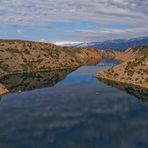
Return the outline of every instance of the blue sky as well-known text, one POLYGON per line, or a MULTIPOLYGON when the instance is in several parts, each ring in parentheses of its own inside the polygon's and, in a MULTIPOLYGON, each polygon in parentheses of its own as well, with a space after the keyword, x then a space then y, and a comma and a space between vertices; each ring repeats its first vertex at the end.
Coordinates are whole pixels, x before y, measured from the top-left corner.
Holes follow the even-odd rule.
POLYGON ((51 42, 76 41, 101 41, 110 39, 125 38, 132 38, 137 37, 148 36, 148 0, 53 0, 0 0, 0 38, 15 39, 23 39, 40 41, 51 42))

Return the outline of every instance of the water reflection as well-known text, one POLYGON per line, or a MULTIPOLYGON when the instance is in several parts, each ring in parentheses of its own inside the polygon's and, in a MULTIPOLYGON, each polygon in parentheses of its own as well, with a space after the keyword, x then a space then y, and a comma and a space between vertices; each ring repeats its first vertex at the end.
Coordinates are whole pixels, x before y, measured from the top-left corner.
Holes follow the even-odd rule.
POLYGON ((49 148, 113 148, 117 147, 130 148, 148 147, 148 127, 147 129, 148 121, 148 104, 140 101, 135 97, 117 89, 109 86, 99 81, 95 78, 95 74, 98 70, 102 70, 104 67, 94 66, 82 67, 71 73, 62 81, 52 87, 43 88, 35 90, 23 92, 24 93, 11 93, 4 96, 0 104, 0 148, 49 148))
POLYGON ((144 88, 131 84, 130 85, 125 83, 112 81, 111 80, 103 79, 99 79, 102 81, 107 84, 117 88, 121 90, 123 90, 130 94, 135 96, 139 99, 145 102, 148 102, 148 89, 144 88))
POLYGON ((0 83, 4 85, 9 91, 10 92, 19 92, 32 90, 45 87, 49 87, 53 86, 57 83, 62 80, 70 73, 76 69, 65 69, 63 70, 58 70, 42 72, 26 73, 17 74, 9 75, 6 76, 1 78, 0 81, 0 83))

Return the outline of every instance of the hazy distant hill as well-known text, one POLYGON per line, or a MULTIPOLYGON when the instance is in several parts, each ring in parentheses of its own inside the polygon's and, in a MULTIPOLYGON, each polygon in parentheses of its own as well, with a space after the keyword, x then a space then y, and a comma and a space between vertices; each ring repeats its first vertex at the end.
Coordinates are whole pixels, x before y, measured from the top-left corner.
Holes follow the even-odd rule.
POLYGON ((148 45, 148 37, 144 37, 140 38, 135 38, 127 40, 126 39, 122 39, 110 40, 102 42, 89 42, 81 43, 73 46, 76 47, 81 47, 96 48, 105 49, 120 50, 122 51, 130 47, 132 47, 143 46, 148 45))

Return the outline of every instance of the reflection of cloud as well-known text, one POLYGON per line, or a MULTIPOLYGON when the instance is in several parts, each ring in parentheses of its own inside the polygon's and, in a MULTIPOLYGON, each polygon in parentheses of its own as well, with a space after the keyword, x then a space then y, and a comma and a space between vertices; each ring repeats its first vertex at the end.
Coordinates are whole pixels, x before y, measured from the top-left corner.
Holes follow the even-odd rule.
MULTIPOLYGON (((9 147, 8 142, 12 146, 20 147, 24 146, 33 147, 55 147, 53 146, 49 146, 49 142, 52 143, 61 144, 60 147, 72 147, 76 148, 81 146, 87 148, 87 142, 97 145, 94 147, 99 147, 99 140, 104 143, 103 147, 107 146, 104 141, 109 140, 115 145, 120 144, 116 147, 120 147, 122 142, 123 147, 133 147, 131 140, 135 141, 139 140, 139 134, 141 139, 147 141, 148 137, 147 125, 148 125, 147 111, 148 111, 147 105, 140 103, 133 97, 123 92, 105 85, 96 80, 94 83, 90 84, 74 85, 69 87, 63 85, 51 88, 41 89, 29 92, 10 94, 6 95, 0 105, 0 126, 0 139, 6 139, 0 142, 0 147, 9 147), (98 96, 95 92, 99 92, 98 96)), ((77 71, 71 74, 71 75, 75 76, 76 73, 83 72, 87 74, 87 67, 83 67, 77 71)), ((93 71, 93 68, 88 70, 93 71)), ((91 77, 90 73, 89 77, 91 77)), ((109 146, 110 148, 110 141, 109 146)))
MULTIPOLYGON (((8 141, 17 141, 17 145, 18 144, 22 145, 22 140, 25 144, 28 143, 33 143, 33 146, 38 143, 44 147, 44 144, 48 142, 55 143, 61 141, 66 143, 75 139, 80 139, 77 136, 85 137, 82 140, 84 139, 83 143, 86 143, 86 138, 90 139, 93 137, 101 135, 101 140, 103 135, 108 137, 108 134, 113 136, 120 135, 123 141, 125 136, 123 130, 127 131, 132 130, 128 135, 137 132, 143 132, 140 135, 148 133, 145 129, 148 121, 143 112, 142 108, 147 109, 147 107, 137 108, 137 100, 133 97, 131 97, 123 92, 119 91, 115 89, 102 84, 99 85, 95 83, 92 84, 76 85, 69 87, 63 85, 55 88, 46 89, 42 89, 30 92, 19 94, 9 94, 4 100, 1 104, 1 109, 0 119, 4 122, 0 122, 0 126, 1 132, 0 137, 4 138, 8 141), (99 95, 96 95, 95 91, 99 91, 99 95), (42 139, 41 141, 37 139, 42 139), (136 114, 134 113, 136 110, 136 114), (137 129, 136 131, 133 129, 137 129), (59 139, 59 135, 61 136, 59 139), (34 139, 36 140, 34 143, 34 139)), ((79 147, 79 143, 76 143, 75 147, 79 147)), ((116 140, 116 137, 109 136, 116 140)))

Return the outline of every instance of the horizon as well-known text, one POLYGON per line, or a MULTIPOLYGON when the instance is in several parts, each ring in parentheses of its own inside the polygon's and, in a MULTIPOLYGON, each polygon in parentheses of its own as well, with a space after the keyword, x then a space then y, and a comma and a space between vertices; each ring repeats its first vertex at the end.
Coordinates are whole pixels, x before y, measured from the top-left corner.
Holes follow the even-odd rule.
POLYGON ((66 46, 64 45, 68 46, 77 45, 85 43, 96 43, 94 42, 101 43, 108 42, 119 41, 117 40, 121 41, 119 40, 123 41, 127 41, 139 39, 143 39, 148 38, 148 36, 140 36, 142 37, 132 38, 120 38, 107 40, 99 41, 95 40, 97 41, 60 41, 52 42, 41 40, 37 41, 39 40, 32 40, 26 39, 22 39, 12 38, 14 39, 6 38, 0 38, 0 40, 6 40, 10 41, 8 40, 21 41, 25 41, 34 42, 38 42, 45 43, 54 44, 58 46, 66 46))
POLYGON ((58 0, 54 1, 48 0, 47 1, 35 0, 22 1, 18 0, 2 0, 0 3, 0 38, 5 39, 12 39, 29 40, 54 43, 57 42, 87 42, 102 41, 118 39, 126 39, 143 37, 148 36, 148 15, 147 11, 148 1, 146 0, 142 1, 134 0, 98 0, 100 1, 92 0, 79 0, 81 1, 75 0, 76 1, 68 0, 58 0))

